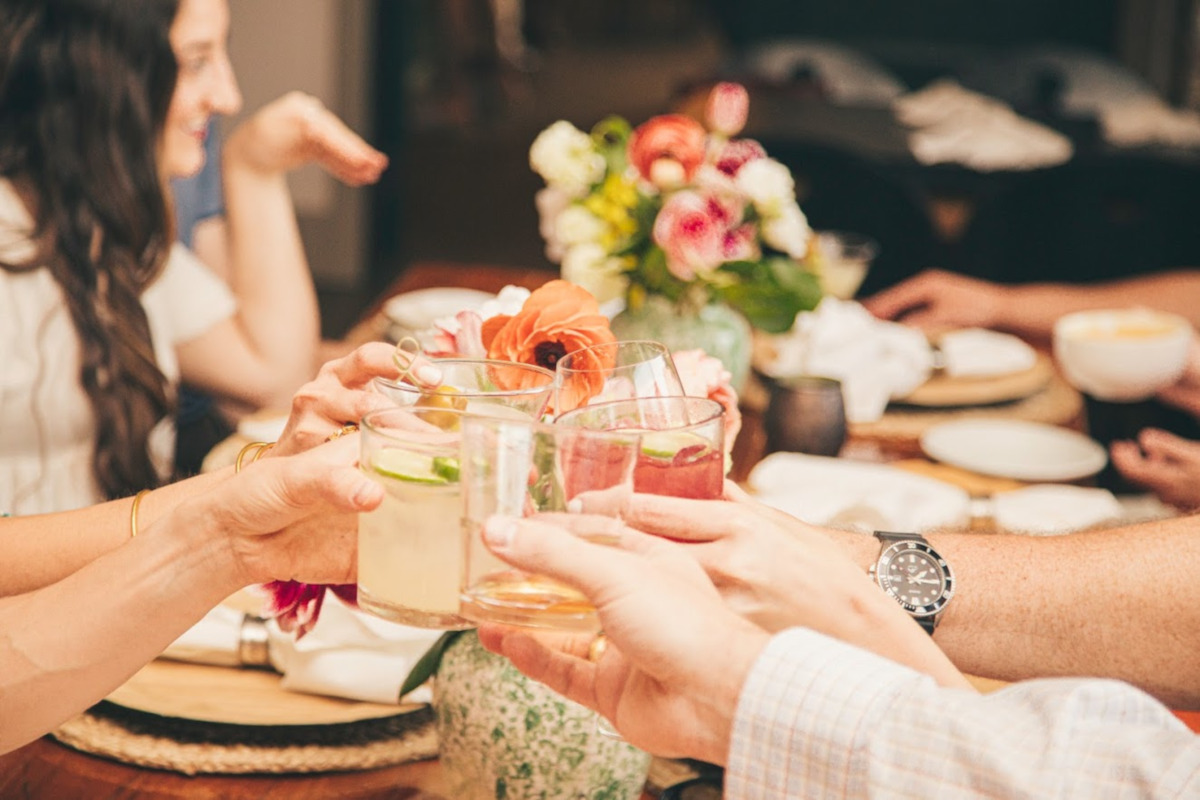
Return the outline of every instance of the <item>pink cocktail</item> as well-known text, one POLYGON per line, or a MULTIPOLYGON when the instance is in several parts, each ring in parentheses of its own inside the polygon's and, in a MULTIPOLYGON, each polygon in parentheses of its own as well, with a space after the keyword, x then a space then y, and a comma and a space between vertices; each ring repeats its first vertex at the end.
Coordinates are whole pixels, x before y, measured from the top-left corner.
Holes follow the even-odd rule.
MULTIPOLYGON (((702 398, 680 397, 630 398, 587 406, 559 415, 556 425, 592 430, 625 431, 638 434, 640 439, 633 469, 632 491, 697 499, 717 499, 722 496, 725 468, 723 410, 718 402, 702 398)), ((584 440, 565 455, 570 459, 563 467, 564 488, 569 498, 581 492, 614 485, 619 482, 618 470, 627 468, 625 458, 602 441, 584 440)))

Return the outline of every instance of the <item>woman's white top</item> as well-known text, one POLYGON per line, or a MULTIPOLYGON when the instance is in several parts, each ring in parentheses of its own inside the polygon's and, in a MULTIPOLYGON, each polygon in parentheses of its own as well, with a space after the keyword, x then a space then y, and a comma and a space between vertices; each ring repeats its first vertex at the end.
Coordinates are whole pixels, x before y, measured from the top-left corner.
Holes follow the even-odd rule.
MULTIPOLYGON (((45 266, 17 272, 0 269, 0 512, 21 515, 73 509, 104 500, 92 471, 96 420, 80 379, 81 347, 62 291, 45 266)), ((174 347, 199 336, 234 313, 236 302, 227 286, 182 245, 174 245, 162 275, 142 295, 158 364, 174 390, 180 374, 174 347)), ((33 251, 30 216, 8 180, 0 180, 0 261, 22 264, 33 251)), ((149 443, 150 454, 161 477, 170 475, 175 437, 173 421, 165 418, 152 431, 149 443)))

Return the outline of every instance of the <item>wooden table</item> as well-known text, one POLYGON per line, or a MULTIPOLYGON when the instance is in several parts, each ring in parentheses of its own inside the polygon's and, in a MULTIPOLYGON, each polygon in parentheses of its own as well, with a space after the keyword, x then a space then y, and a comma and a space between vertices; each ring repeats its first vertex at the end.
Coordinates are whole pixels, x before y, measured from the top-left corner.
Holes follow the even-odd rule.
MULTIPOLYGON (((304 800, 315 798, 450 800, 436 759, 380 769, 347 773, 310 775, 207 776, 192 777, 116 763, 69 749, 46 737, 0 758, 0 798, 116 800, 174 798, 217 798, 232 800, 304 800)), ((495 291, 510 283, 533 288, 556 276, 545 271, 495 266, 429 262, 414 264, 394 281, 346 337, 354 344, 381 337, 378 312, 387 298, 401 292, 436 286, 463 286, 495 291)), ((759 413, 747 408, 743 429, 734 449, 734 479, 743 480, 766 449, 759 413)), ((654 797, 647 791, 642 800, 654 797)), ((1194 725, 1198 720, 1184 718, 1194 725)))

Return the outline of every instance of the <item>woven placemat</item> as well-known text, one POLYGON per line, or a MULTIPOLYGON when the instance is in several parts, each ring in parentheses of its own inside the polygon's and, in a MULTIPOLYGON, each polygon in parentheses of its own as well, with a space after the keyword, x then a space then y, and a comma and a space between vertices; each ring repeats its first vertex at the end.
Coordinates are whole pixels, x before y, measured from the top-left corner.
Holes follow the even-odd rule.
POLYGON ((309 773, 371 769, 436 757, 438 749, 433 710, 429 707, 392 716, 338 724, 253 726, 221 723, 160 716, 103 701, 62 726, 51 734, 61 743, 81 751, 126 763, 187 774, 309 773))

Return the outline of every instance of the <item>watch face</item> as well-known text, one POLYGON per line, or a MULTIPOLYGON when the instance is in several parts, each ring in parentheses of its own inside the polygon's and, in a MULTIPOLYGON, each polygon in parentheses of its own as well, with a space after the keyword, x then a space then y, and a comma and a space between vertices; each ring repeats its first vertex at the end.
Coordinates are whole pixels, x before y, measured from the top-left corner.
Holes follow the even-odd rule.
POLYGON ((953 577, 946 562, 926 543, 915 541, 902 541, 888 546, 881 554, 876 567, 876 578, 882 588, 900 602, 903 607, 915 616, 930 616, 939 612, 953 595, 953 577))

